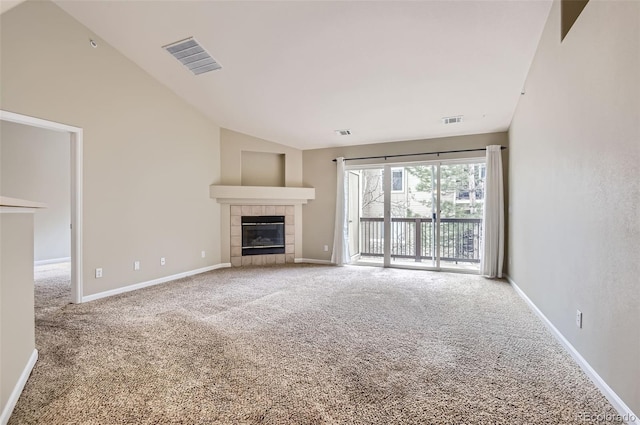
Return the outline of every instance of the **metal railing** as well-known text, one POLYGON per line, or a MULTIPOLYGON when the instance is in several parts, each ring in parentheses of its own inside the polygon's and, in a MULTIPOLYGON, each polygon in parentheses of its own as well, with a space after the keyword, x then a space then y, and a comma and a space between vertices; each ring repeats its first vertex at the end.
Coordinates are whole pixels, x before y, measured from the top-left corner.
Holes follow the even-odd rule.
MULTIPOLYGON (((418 262, 424 260, 433 260, 435 253, 435 228, 434 221, 430 218, 391 218, 391 258, 397 258, 414 259, 418 262)), ((479 263, 480 259, 480 240, 482 233, 482 220, 471 218, 440 218, 440 259, 446 261, 479 263)), ((384 253, 384 218, 360 218, 360 256, 382 257, 384 253)))

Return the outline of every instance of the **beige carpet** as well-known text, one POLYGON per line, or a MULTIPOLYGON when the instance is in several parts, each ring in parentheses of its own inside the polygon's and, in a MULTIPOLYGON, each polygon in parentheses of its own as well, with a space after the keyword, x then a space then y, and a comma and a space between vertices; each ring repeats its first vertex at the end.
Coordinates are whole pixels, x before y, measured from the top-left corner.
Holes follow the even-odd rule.
POLYGON ((616 414, 611 406, 507 284, 474 276, 394 269, 389 268, 297 266, 221 270, 81 305, 63 304, 69 286, 52 276, 36 284, 36 336, 40 357, 9 424, 212 424, 219 423, 312 424, 581 424, 583 415, 616 414))

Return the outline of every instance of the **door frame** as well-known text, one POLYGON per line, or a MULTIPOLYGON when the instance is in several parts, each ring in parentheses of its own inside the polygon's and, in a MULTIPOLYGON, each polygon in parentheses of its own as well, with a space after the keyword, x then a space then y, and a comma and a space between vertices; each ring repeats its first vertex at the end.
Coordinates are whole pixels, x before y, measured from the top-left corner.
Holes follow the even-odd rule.
POLYGON ((71 195, 70 219, 71 223, 71 303, 82 303, 83 293, 83 192, 83 129, 65 124, 7 111, 0 109, 0 120, 59 132, 70 133, 71 195))
POLYGON ((355 191, 357 195, 357 210, 356 214, 358 222, 357 221, 355 228, 357 229, 356 236, 349 234, 349 242, 351 245, 352 239, 350 238, 355 238, 355 244, 357 247, 356 252, 352 252, 351 248, 349 253, 352 261, 357 261, 360 255, 360 226, 359 221, 361 214, 361 207, 360 192, 361 188, 360 184, 361 174, 353 171, 354 170, 346 170, 347 174, 349 191, 348 195, 347 210, 347 217, 349 224, 351 224, 353 215, 352 201, 351 197, 353 193, 352 182, 352 175, 357 177, 357 187, 355 191))

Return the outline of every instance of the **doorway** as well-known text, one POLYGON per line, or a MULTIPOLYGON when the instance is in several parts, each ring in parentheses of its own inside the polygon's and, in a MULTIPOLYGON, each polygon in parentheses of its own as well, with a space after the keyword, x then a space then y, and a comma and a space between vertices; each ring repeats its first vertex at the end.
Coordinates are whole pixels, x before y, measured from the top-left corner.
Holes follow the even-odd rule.
POLYGON ((60 132, 68 133, 70 137, 70 240, 71 303, 81 303, 83 298, 82 255, 82 166, 83 130, 77 127, 6 111, 0 110, 0 121, 8 122, 60 132))
MULTIPOLYGON (((389 267, 423 268, 433 270, 458 271, 475 273, 479 271, 484 199, 485 158, 400 164, 350 169, 349 172, 359 175, 362 180, 358 194, 361 214, 358 226, 349 226, 349 231, 357 227, 359 242, 356 263, 389 267)), ((349 190, 349 205, 355 202, 353 191, 349 190)))

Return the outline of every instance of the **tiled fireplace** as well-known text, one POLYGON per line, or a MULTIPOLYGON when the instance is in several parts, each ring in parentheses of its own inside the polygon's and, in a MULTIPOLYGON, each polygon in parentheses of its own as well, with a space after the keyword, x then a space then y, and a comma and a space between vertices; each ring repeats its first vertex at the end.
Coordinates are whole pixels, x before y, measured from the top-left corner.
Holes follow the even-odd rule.
MULTIPOLYGON (((304 187, 237 186, 223 185, 210 185, 210 196, 221 204, 220 213, 221 226, 220 231, 220 252, 221 262, 234 267, 302 262, 302 206, 311 200, 315 199, 315 189, 304 187), (284 253, 249 255, 242 255, 242 216, 246 218, 265 216, 284 216, 284 253)), ((272 245, 282 245, 280 240, 272 245)), ((246 223, 253 221, 244 219, 246 223)), ((270 240, 272 235, 266 235, 270 240)))
POLYGON ((236 267, 254 265, 261 265, 293 263, 295 259, 295 209, 293 205, 230 205, 230 218, 231 266, 236 267), (273 242, 269 240, 264 242, 264 246, 273 248, 263 249, 264 254, 257 253, 260 243, 249 245, 247 234, 254 233, 254 227, 264 225, 267 229, 272 228, 281 222, 274 217, 283 217, 284 223, 284 250, 275 248, 280 245, 282 241, 273 242), (285 251, 282 253, 267 253, 271 251, 285 251), (243 246, 243 228, 244 230, 244 243, 248 246, 243 246))

